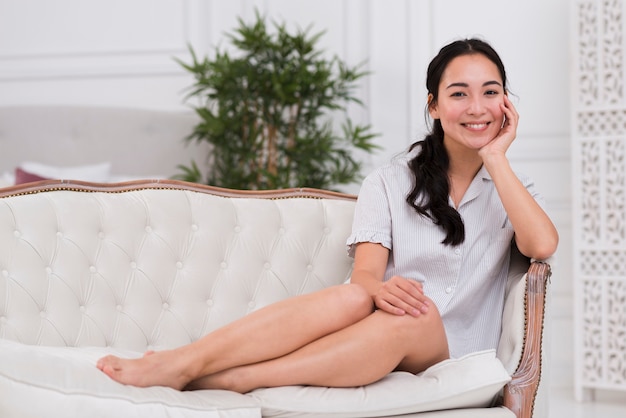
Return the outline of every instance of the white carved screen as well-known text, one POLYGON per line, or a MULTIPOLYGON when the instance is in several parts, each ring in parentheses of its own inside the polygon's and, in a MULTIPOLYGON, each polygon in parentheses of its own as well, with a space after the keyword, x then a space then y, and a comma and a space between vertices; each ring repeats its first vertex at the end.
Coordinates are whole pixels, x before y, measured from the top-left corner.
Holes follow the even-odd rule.
POLYGON ((625 0, 577 0, 574 4, 572 36, 572 163, 574 248, 575 312, 575 377, 576 397, 580 400, 592 398, 596 389, 626 390, 626 99, 624 90, 626 62, 625 23, 625 0))

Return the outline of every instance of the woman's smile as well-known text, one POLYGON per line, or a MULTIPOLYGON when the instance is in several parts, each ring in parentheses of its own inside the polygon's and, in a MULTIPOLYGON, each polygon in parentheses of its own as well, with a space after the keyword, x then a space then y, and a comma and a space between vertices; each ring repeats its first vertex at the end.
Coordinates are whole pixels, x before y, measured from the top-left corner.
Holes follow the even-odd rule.
POLYGON ((477 131, 481 131, 486 130, 490 122, 482 122, 478 123, 474 122, 475 123, 463 123, 462 125, 469 129, 470 130, 477 131))

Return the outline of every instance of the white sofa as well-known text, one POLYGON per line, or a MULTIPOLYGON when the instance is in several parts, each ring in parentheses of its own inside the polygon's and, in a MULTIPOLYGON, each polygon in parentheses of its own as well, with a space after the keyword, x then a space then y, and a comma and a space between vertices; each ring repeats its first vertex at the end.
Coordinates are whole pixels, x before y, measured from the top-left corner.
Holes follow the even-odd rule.
POLYGON ((224 324, 279 299, 343 283, 350 275, 352 261, 346 254, 345 240, 350 230, 355 196, 309 189, 256 192, 233 191, 168 180, 153 180, 106 184, 51 180, 0 189, 0 416, 4 418, 93 417, 378 417, 397 415, 424 418, 469 417, 532 417, 540 377, 544 304, 550 266, 513 254, 502 337, 498 350, 476 353, 436 365, 419 375, 394 372, 379 382, 360 388, 286 387, 256 390, 247 394, 219 391, 180 392, 164 387, 136 388, 116 383, 95 368, 95 361, 107 352, 136 357, 150 349, 157 350, 186 344, 224 324))

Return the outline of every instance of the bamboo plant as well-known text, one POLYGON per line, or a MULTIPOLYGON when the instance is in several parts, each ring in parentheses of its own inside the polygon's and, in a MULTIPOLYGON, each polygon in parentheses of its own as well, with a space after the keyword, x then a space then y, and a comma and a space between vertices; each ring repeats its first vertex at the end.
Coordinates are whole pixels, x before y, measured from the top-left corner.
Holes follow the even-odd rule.
POLYGON ((276 189, 294 187, 332 188, 360 180, 361 163, 356 156, 355 149, 370 153, 377 148, 369 125, 353 124, 347 113, 348 103, 362 104, 354 93, 358 81, 368 73, 361 66, 350 67, 336 57, 326 58, 316 45, 323 33, 310 35, 310 29, 289 33, 284 24, 273 23, 274 31, 269 31, 266 19, 257 12, 255 22, 248 24, 238 18, 239 27, 226 36, 234 48, 233 54, 217 49, 213 58, 200 58, 190 45, 191 63, 176 61, 194 76, 194 81, 185 100, 191 100, 199 121, 186 141, 208 142, 210 151, 206 159, 207 170, 201 170, 195 160, 189 166, 179 165, 181 172, 177 177, 184 180, 237 189, 276 189))

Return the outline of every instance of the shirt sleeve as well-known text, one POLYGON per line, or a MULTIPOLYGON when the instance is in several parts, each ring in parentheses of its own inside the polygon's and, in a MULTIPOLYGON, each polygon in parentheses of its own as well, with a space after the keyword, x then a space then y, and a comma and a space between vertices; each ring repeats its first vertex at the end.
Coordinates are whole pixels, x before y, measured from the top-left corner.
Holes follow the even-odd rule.
POLYGON ((365 242, 378 243, 391 250, 392 248, 391 225, 391 216, 387 190, 383 179, 379 172, 375 172, 366 177, 362 184, 355 208, 351 235, 347 238, 348 255, 353 258, 357 243, 365 242))

